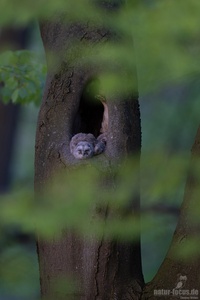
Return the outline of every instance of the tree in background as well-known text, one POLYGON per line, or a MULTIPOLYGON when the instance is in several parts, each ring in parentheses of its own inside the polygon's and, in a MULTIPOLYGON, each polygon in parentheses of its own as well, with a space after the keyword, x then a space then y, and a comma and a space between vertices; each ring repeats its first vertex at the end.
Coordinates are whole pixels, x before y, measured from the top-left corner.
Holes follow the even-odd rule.
MULTIPOLYGON (((9 105, 5 105, 2 103, 0 103, 0 139, 2 147, 0 149, 1 153, 0 154, 0 163, 1 167, 0 172, 0 191, 5 192, 9 188, 11 180, 10 171, 11 162, 13 151, 14 141, 16 133, 18 116, 19 116, 19 105, 14 104, 10 103, 9 105)), ((5 51, 7 49, 17 50, 18 49, 24 49, 26 42, 27 30, 21 29, 16 30, 11 28, 8 28, 1 31, 1 37, 0 35, 1 45, 1 51, 5 51)))

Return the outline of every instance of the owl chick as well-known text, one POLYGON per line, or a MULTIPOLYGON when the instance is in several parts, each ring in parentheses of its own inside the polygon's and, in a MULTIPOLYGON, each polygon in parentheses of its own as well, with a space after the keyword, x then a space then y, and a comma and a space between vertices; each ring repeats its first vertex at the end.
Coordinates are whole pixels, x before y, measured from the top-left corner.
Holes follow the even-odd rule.
POLYGON ((102 154, 100 153, 104 152, 105 148, 106 148, 106 144, 107 140, 106 135, 104 132, 103 134, 99 135, 96 140, 95 149, 94 148, 95 155, 102 154))
POLYGON ((79 133, 72 137, 72 138, 70 142, 70 150, 76 159, 85 159, 90 158, 95 155, 101 154, 105 149, 106 143, 106 139, 105 134, 102 134, 96 139, 93 134, 92 134, 79 133))
POLYGON ((94 150, 96 142, 96 140, 93 134, 92 134, 79 133, 72 137, 72 138, 70 142, 70 150, 74 157, 78 159, 86 159, 92 157, 94 154, 94 150))

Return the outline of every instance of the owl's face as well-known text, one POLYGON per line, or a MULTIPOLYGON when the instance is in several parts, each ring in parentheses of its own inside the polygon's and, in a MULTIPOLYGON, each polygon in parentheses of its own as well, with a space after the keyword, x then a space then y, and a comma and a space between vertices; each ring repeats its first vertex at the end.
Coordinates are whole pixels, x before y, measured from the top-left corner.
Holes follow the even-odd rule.
POLYGON ((75 158, 80 159, 86 159, 92 157, 94 154, 94 149, 93 144, 90 143, 85 141, 81 141, 83 142, 79 142, 76 146, 73 152, 73 156, 74 154, 75 158))

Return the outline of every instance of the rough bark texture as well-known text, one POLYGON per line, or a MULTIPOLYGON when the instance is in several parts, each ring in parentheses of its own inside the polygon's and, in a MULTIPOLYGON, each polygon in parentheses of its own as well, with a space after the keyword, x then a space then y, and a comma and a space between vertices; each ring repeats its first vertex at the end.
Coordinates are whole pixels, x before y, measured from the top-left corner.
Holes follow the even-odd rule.
MULTIPOLYGON (((199 243, 199 220, 194 218, 194 210, 199 211, 200 179, 199 172, 200 146, 200 127, 199 127, 192 150, 192 153, 190 169, 187 180, 185 190, 184 200, 182 205, 178 224, 174 234, 172 242, 168 252, 161 266, 153 280, 145 287, 142 299, 155 299, 159 298, 166 299, 183 299, 181 297, 185 296, 185 299, 198 299, 200 290, 200 277, 199 273, 200 267, 200 255, 196 250, 194 255, 184 258, 180 256, 179 251, 184 251, 187 246, 189 241, 194 238, 199 243), (196 290, 197 294, 192 295, 182 294, 185 290, 191 291, 192 290, 196 290), (180 287, 176 290, 177 294, 180 290, 180 294, 173 295, 173 288, 174 290, 179 282, 180 287), (155 292, 159 290, 162 292, 162 296, 155 296, 155 292), (171 294, 166 295, 164 292, 171 291, 171 294), (181 280, 184 276, 186 279, 181 280)), ((196 249, 199 244, 195 245, 196 249)))
MULTIPOLYGON (((38 248, 42 296, 51 299, 110 300, 131 300, 140 298, 143 282, 143 277, 141 269, 140 241, 126 243, 94 239, 89 241, 83 237, 81 238, 66 229, 60 240, 48 242, 38 238, 38 248), (52 281, 58 276, 74 277, 78 282, 78 291, 70 295, 52 291, 52 281)), ((56 23, 46 23, 41 26, 41 34, 46 52, 50 51, 60 58, 53 67, 47 55, 47 63, 49 68, 43 100, 39 116, 36 141, 35 174, 35 181, 36 189, 41 189, 56 170, 68 170, 77 164, 77 160, 70 154, 69 144, 73 131, 75 117, 83 99, 83 91, 86 84, 100 70, 93 67, 84 67, 64 55, 70 50, 70 44, 72 40, 79 41, 89 40, 92 45, 103 43, 112 37, 109 31, 104 28, 92 28, 78 24, 66 25, 61 19, 56 23)), ((129 96, 123 99, 119 98, 114 101, 108 101, 109 120, 108 129, 108 139, 105 153, 90 159, 84 163, 100 162, 106 169, 111 168, 130 155, 136 154, 139 160, 141 141, 140 114, 137 97, 129 96)), ((134 215, 134 209, 138 208, 139 197, 132 199, 131 207, 134 215)), ((96 129, 89 125, 91 130, 96 129)), ((95 51, 95 46, 90 52, 95 51)))

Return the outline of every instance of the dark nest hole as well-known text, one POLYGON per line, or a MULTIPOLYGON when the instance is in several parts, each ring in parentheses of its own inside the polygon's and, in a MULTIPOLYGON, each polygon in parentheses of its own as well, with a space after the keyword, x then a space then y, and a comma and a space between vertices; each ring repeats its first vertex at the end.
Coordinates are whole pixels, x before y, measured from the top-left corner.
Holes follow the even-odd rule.
POLYGON ((79 104, 79 107, 74 121, 72 130, 73 134, 74 135, 78 133, 91 133, 96 137, 98 137, 101 133, 101 128, 103 119, 104 111, 104 107, 100 100, 99 100, 97 96, 99 95, 97 85, 97 81, 95 80, 90 80, 85 86, 82 93, 79 104))

